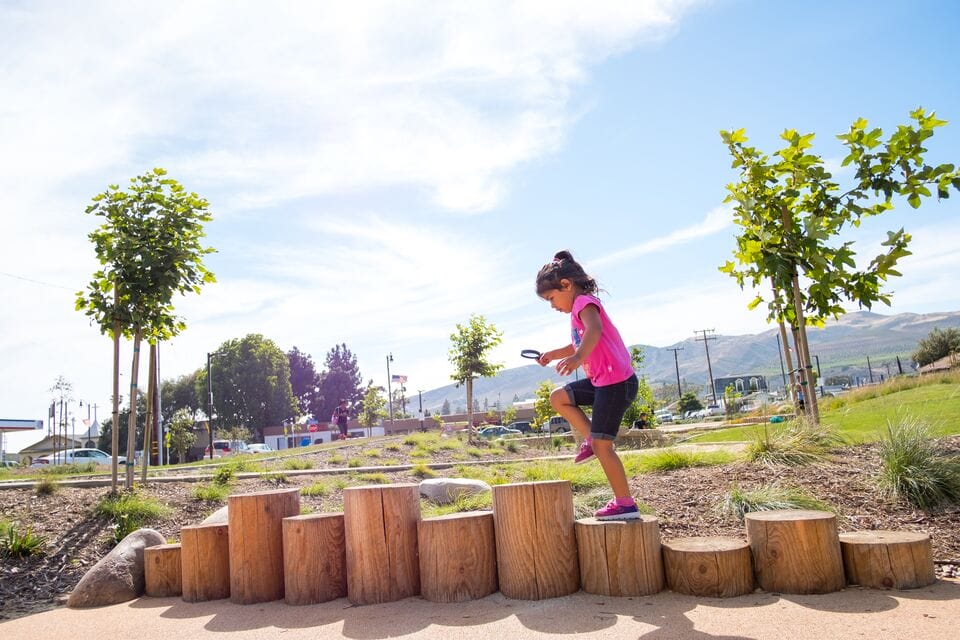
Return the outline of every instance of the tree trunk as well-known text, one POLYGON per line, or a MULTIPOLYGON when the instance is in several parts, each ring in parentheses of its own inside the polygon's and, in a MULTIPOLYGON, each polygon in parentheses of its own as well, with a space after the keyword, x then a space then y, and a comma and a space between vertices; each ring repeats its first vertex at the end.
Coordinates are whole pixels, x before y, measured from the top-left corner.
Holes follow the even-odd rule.
MULTIPOLYGON (((799 284, 799 279, 795 260, 792 264, 791 280, 795 313, 795 321, 798 332, 798 356, 799 362, 798 367, 801 371, 801 387, 804 391, 804 396, 807 414, 814 424, 819 424, 819 413, 815 391, 810 382, 810 374, 812 370, 806 334, 802 299, 799 284)), ((781 211, 785 234, 789 234, 792 229, 792 219, 784 206, 781 211)))
POLYGON ((797 382, 796 375, 793 364, 793 359, 790 353, 789 342, 785 325, 783 311, 779 304, 780 292, 771 276, 771 285, 777 310, 778 323, 784 358, 789 375, 789 380, 788 397, 793 400, 795 407, 795 411, 799 412, 799 407, 797 406, 796 387, 797 382))
POLYGON ((125 478, 125 487, 128 491, 133 489, 135 471, 134 467, 137 412, 137 391, 139 367, 139 354, 142 335, 142 331, 139 327, 135 332, 130 385, 130 408, 128 424, 127 450, 125 467, 126 471, 125 478))
POLYGON ((156 365, 157 345, 151 342, 150 347, 148 378, 147 403, 147 409, 145 422, 144 445, 144 454, 141 479, 142 484, 146 485, 148 468, 150 463, 150 457, 152 449, 153 427, 156 411, 156 365))
MULTIPOLYGON (((115 322, 113 333, 114 348, 113 359, 113 387, 111 439, 112 475, 112 493, 117 493, 118 477, 119 426, 119 383, 120 335, 121 331, 120 322, 115 322)), ((114 306, 119 306, 119 288, 115 284, 114 291, 114 306)))
POLYGON ((466 381, 467 410, 468 420, 468 442, 472 445, 474 441, 473 408, 473 401, 472 376, 469 376, 466 381))

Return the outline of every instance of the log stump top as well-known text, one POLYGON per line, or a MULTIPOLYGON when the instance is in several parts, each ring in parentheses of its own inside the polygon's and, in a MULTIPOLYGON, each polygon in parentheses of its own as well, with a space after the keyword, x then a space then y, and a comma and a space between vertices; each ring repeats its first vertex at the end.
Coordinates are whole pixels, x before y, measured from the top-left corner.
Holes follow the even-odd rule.
POLYGON ((655 522, 659 522, 657 517, 650 515, 641 515, 640 518, 625 520, 600 520, 595 517, 589 517, 576 520, 577 525, 590 526, 629 526, 639 524, 655 522))
POLYGON ((231 502, 237 499, 251 498, 268 496, 289 493, 299 493, 300 489, 298 488, 284 488, 280 489, 270 490, 240 494, 236 494, 228 496, 228 502, 231 502))
POLYGON ((332 512, 330 513, 316 513, 302 514, 291 516, 287 516, 282 519, 285 521, 307 521, 328 518, 343 518, 343 512, 332 512))
POLYGON ((835 519, 836 517, 834 513, 826 511, 810 510, 800 510, 785 509, 781 510, 775 510, 751 512, 744 515, 746 520, 761 521, 799 521, 814 520, 835 519))
POLYGON ((750 545, 744 540, 731 537, 717 536, 715 537, 691 537, 666 540, 662 542, 662 546, 676 551, 687 552, 715 552, 730 551, 747 548, 750 545))
POLYGON ((476 510, 475 511, 457 512, 424 518, 420 521, 423 523, 460 519, 465 519, 483 517, 493 517, 492 511, 476 510))
POLYGON ((419 489, 419 483, 391 483, 389 484, 374 484, 348 487, 343 489, 344 492, 353 492, 375 490, 386 490, 403 489, 413 487, 419 489))
POLYGON ((883 530, 863 530, 838 534, 841 542, 860 543, 913 543, 925 541, 930 537, 928 534, 915 532, 883 530))

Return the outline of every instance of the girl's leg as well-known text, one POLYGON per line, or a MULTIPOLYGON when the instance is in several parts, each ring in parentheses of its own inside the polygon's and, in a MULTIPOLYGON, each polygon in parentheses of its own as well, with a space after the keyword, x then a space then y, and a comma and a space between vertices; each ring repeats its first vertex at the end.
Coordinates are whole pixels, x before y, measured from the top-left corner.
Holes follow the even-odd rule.
POLYGON ((554 389, 550 396, 551 405, 557 413, 567 420, 572 427, 586 439, 590 437, 590 421, 580 407, 574 404, 565 386, 554 389))
POLYGON ((606 476, 616 498, 623 498, 630 497, 630 491, 628 482, 622 462, 613 447, 613 440, 601 439, 593 439, 592 448, 606 476))

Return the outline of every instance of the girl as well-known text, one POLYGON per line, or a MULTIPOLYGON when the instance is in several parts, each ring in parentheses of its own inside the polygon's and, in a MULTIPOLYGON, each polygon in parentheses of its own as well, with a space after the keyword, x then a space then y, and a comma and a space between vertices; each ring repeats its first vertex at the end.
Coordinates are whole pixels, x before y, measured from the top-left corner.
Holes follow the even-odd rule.
POLYGON ((571 315, 572 344, 543 353, 538 361, 542 366, 559 359, 556 369, 561 375, 568 375, 581 366, 587 378, 569 383, 553 391, 550 396, 552 407, 585 437, 574 462, 582 463, 594 456, 598 459, 614 493, 614 499, 594 514, 600 520, 640 518, 637 507, 631 496, 623 465, 612 446, 625 411, 637 395, 638 381, 632 367, 631 358, 619 334, 597 298, 598 288, 594 279, 589 277, 568 251, 561 251, 538 272, 535 292, 557 310, 571 315), (593 405, 592 422, 579 407, 593 405))

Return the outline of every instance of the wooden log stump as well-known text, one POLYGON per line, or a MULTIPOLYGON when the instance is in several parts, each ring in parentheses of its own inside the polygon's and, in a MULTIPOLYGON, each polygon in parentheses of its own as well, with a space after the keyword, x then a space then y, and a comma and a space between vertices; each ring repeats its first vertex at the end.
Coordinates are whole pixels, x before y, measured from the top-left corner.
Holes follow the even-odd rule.
POLYGON ((163 544, 144 548, 145 595, 152 597, 182 596, 181 563, 181 544, 163 544))
POLYGON ((640 519, 625 521, 602 521, 595 518, 585 518, 576 521, 576 532, 582 590, 588 593, 612 596, 632 596, 651 595, 662 591, 664 586, 664 574, 658 523, 657 518, 644 514, 640 519))
POLYGON ((418 540, 421 587, 421 595, 429 601, 446 603, 459 602, 482 598, 496 591, 498 587, 497 576, 496 549, 493 514, 489 512, 473 511, 423 519, 418 525, 418 540))
POLYGON ((310 514, 283 518, 282 525, 284 576, 284 599, 287 604, 294 605, 315 604, 347 596, 347 579, 344 543, 344 514, 310 514))
POLYGON ((352 603, 359 605, 389 602, 420 594, 420 580, 418 554, 417 525, 420 519, 418 484, 394 484, 345 488, 343 492, 345 541, 347 576, 347 596, 352 603))
POLYGON ((846 576, 849 583, 876 589, 895 589, 899 590, 917 588, 929 585, 936 581, 930 537, 926 534, 898 531, 873 530, 844 533, 839 536, 846 576))
POLYGON ((182 599, 188 602, 197 602, 227 598, 230 594, 230 562, 228 524, 202 524, 181 527, 181 571, 182 599))
POLYGON ((500 591, 509 598, 531 600, 559 597, 573 593, 579 589, 580 581, 571 487, 569 481, 550 481, 497 485, 492 488, 498 573, 500 591))
POLYGON ((744 540, 727 537, 695 537, 675 539, 663 542, 664 567, 667 585, 672 591, 688 595, 723 598, 743 595, 753 592, 754 584, 750 547, 744 540))
POLYGON ((835 515, 829 512, 800 510, 776 510, 748 513, 745 517, 747 536, 752 552, 757 583, 764 591, 794 594, 820 594, 834 592, 846 586, 835 515))
POLYGON ((294 488, 228 496, 231 601, 237 604, 251 604, 282 599, 284 594, 282 519, 287 517, 299 515, 299 488, 294 488))

